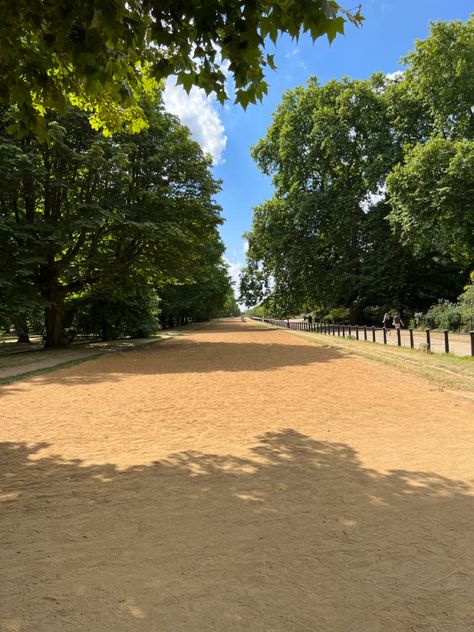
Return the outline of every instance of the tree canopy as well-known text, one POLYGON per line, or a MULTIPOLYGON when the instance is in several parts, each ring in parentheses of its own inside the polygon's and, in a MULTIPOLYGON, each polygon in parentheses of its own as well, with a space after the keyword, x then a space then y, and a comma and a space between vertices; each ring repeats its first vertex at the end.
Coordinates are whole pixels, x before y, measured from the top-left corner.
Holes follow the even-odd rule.
MULTIPOLYGON (((221 222, 220 209, 212 199, 220 185, 211 175, 210 162, 177 119, 164 111, 159 100, 141 103, 149 119, 149 128, 136 135, 122 135, 109 139, 91 129, 84 112, 69 108, 64 116, 48 120, 49 143, 41 143, 31 135, 21 140, 14 139, 6 133, 10 117, 4 112, 0 122, 0 174, 3 184, 0 193, 0 293, 12 311, 24 314, 28 307, 40 304, 46 309, 45 326, 48 346, 64 343, 62 318, 66 301, 74 296, 102 302, 102 314, 107 299, 109 306, 121 300, 145 301, 171 283, 192 284, 216 268, 222 269, 223 246, 216 228, 221 222)), ((230 283, 223 272, 222 304, 230 283)))
POLYGON ((331 42, 338 33, 343 33, 346 21, 358 25, 362 22, 361 12, 344 10, 335 0, 258 0, 254 1, 214 0, 203 2, 196 0, 110 0, 105 3, 101 0, 69 0, 65 3, 34 0, 0 0, 0 101, 16 108, 18 116, 13 129, 20 134, 32 128, 40 138, 46 133, 45 114, 49 109, 63 115, 67 105, 72 104, 90 112, 92 125, 109 133, 124 128, 138 132, 145 124, 146 118, 139 102, 144 93, 150 94, 161 80, 171 75, 188 91, 194 85, 216 94, 219 101, 226 100, 226 72, 234 78, 236 102, 244 106, 261 98, 266 92, 265 69, 275 67, 273 55, 266 52, 268 41, 276 42, 282 32, 297 38, 301 31, 309 32, 313 40, 325 34, 331 42))
POLYGON ((474 66, 474 17, 465 23, 434 24, 429 39, 417 43, 415 51, 405 58, 408 69, 395 78, 377 74, 365 81, 332 81, 321 87, 313 77, 308 84, 285 93, 265 137, 254 146, 253 155, 262 172, 273 177, 275 196, 256 208, 248 241, 248 260, 241 279, 241 298, 250 306, 264 300, 278 317, 314 308, 349 308, 352 321, 360 321, 363 309, 372 306, 423 308, 441 295, 453 300, 460 291, 474 260, 474 144, 473 140, 474 66))

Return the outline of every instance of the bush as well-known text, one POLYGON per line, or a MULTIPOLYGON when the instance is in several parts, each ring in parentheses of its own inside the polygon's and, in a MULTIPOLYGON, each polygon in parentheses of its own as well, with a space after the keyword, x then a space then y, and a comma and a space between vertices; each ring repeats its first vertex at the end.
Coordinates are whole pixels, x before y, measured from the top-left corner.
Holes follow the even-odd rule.
POLYGON ((157 310, 157 300, 154 295, 146 296, 133 296, 117 298, 92 293, 85 296, 69 300, 65 305, 64 322, 66 333, 74 336, 81 335, 99 336, 104 340, 109 340, 128 337, 136 338, 147 337, 153 334, 158 330, 157 310))
MULTIPOLYGON (((465 291, 459 296, 459 302, 461 313, 462 321, 467 331, 474 329, 474 282, 465 287, 465 291)), ((474 273, 472 273, 470 277, 474 277, 474 273)))
POLYGON ((452 303, 447 300, 440 299, 436 304, 431 306, 422 319, 424 326, 431 329, 441 329, 458 330, 460 327, 462 319, 461 308, 459 304, 452 303))
POLYGON ((341 308, 334 308, 325 315, 322 320, 326 323, 336 323, 334 324, 349 322, 349 308, 339 307, 341 308))

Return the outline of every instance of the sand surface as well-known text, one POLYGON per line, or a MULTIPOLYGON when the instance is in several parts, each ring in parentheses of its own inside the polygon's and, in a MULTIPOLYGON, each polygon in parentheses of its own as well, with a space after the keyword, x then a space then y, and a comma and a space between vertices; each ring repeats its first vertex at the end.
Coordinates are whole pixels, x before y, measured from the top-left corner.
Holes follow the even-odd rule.
POLYGON ((146 348, 101 357, 87 363, 0 387, 0 632, 231 632, 236 631, 277 632, 472 632, 474 628, 474 405, 466 399, 439 391, 423 380, 371 362, 318 346, 287 332, 236 321, 201 326, 183 336, 146 348))

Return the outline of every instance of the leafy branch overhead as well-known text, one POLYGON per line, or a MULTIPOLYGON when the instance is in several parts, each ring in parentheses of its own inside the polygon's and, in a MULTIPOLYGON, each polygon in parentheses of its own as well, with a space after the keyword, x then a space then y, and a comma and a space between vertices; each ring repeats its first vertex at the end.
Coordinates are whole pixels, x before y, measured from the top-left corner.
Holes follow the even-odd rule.
POLYGON ((38 0, 0 0, 0 99, 3 104, 16 106, 20 115, 14 131, 20 134, 32 129, 40 138, 45 132, 44 115, 48 109, 63 113, 68 102, 90 112, 92 125, 110 133, 124 128, 137 131, 146 125, 146 119, 138 103, 142 95, 153 91, 158 83, 173 74, 188 92, 194 85, 214 93, 221 103, 228 98, 225 87, 227 69, 235 81, 235 100, 244 107, 261 99, 266 92, 265 69, 275 69, 274 57, 264 50, 270 39, 274 44, 283 32, 297 38, 303 30, 314 39, 326 35, 330 41, 343 32, 347 22, 360 26, 363 19, 359 10, 345 10, 334 0, 279 0, 272 2, 261 0, 248 1, 228 0, 108 0, 53 2, 45 3, 38 0))

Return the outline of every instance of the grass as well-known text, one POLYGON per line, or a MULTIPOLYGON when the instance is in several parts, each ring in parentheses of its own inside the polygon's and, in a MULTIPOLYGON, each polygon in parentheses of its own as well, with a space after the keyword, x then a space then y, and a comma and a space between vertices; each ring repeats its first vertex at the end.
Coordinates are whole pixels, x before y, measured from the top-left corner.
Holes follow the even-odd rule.
MULTIPOLYGON (((4 348, 0 354, 0 369, 19 369, 17 374, 5 377, 0 377, 0 385, 9 384, 18 380, 76 365, 96 358, 106 353, 110 352, 110 348, 121 352, 138 348, 138 345, 134 345, 132 339, 111 341, 105 349, 103 343, 96 344, 85 343, 74 344, 62 349, 40 349, 33 347, 21 353, 15 352, 8 353, 4 348), (71 354, 76 354, 81 351, 88 354, 81 357, 70 358, 71 354), (40 366, 45 361, 52 360, 56 362, 51 366, 40 366), (130 346, 123 346, 123 343, 130 343, 130 346), (88 350, 83 348, 87 344, 88 350)), ((154 344, 170 336, 158 334, 151 337, 147 344, 154 344)))
POLYGON ((19 380, 58 370, 59 369, 67 368, 96 358, 104 354, 98 353, 86 357, 65 361, 49 367, 45 367, 20 373, 9 377, 0 378, 0 385, 7 385, 19 380))

